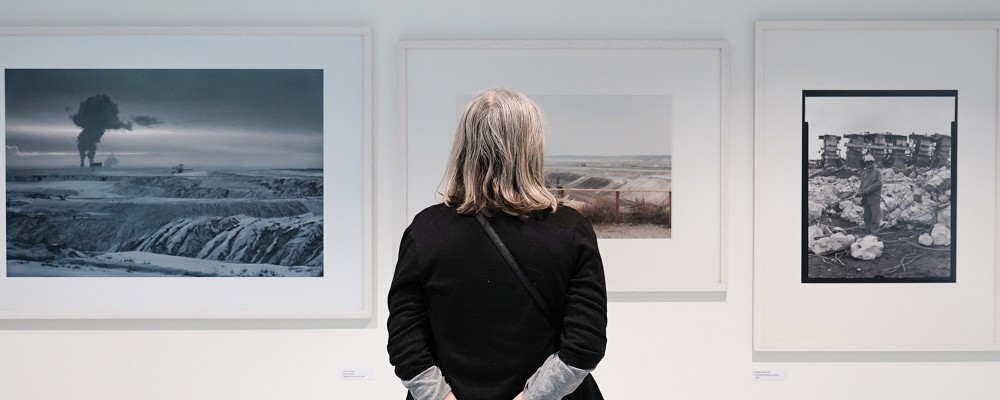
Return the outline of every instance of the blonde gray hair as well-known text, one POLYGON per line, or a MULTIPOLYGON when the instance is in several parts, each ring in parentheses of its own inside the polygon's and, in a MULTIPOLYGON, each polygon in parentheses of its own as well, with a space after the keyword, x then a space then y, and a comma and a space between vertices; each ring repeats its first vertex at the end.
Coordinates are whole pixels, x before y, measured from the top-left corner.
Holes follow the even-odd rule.
POLYGON ((456 207, 460 214, 489 214, 501 212, 513 215, 523 215, 536 211, 548 209, 555 212, 558 202, 554 195, 546 189, 544 171, 544 126, 542 114, 537 105, 526 96, 516 91, 502 88, 494 88, 479 94, 467 106, 459 121, 445 178, 445 186, 442 195, 445 205, 456 207))

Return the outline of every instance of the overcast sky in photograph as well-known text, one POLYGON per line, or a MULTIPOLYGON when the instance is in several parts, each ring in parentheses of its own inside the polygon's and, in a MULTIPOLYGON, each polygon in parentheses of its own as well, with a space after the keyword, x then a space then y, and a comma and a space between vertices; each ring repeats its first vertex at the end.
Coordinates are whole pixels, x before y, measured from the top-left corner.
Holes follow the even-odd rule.
MULTIPOLYGON (((819 159, 822 146, 819 136, 830 134, 841 136, 866 132, 879 133, 888 132, 899 135, 908 136, 913 133, 929 135, 937 133, 942 134, 950 134, 951 122, 955 120, 955 97, 806 97, 805 102, 805 119, 809 124, 809 159, 819 159)), ((846 156, 841 145, 842 157, 846 156)))
POLYGON ((94 95, 105 94, 118 106, 120 120, 133 123, 132 130, 107 130, 98 146, 95 161, 102 161, 113 151, 123 167, 169 167, 182 162, 193 168, 322 168, 323 104, 323 70, 209 70, 205 69, 71 70, 7 69, 5 75, 7 167, 80 165, 76 139, 81 130, 71 119, 83 101, 94 95))
MULTIPOLYGON (((539 106, 546 119, 546 156, 581 156, 672 155, 672 105, 670 96, 620 95, 528 95, 539 106)), ((459 116, 473 96, 463 96, 458 99, 459 116)))

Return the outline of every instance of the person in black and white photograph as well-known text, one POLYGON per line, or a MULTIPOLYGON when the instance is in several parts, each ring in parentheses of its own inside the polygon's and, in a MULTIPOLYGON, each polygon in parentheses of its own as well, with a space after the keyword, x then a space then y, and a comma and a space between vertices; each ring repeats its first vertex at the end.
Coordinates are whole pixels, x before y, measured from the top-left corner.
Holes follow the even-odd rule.
POLYGON ((882 173, 881 169, 877 167, 874 156, 870 154, 865 154, 863 161, 863 171, 860 175, 859 189, 855 197, 860 197, 863 210, 863 219, 866 230, 871 234, 877 234, 881 227, 881 201, 882 173))
POLYGON ((6 125, 7 277, 154 277, 177 276, 206 277, 323 277, 323 70, 92 69, 9 69, 5 71, 6 125))
POLYGON ((952 207, 956 193, 955 159, 957 128, 957 91, 808 91, 803 92, 804 175, 803 190, 803 282, 955 282, 955 213, 952 207))

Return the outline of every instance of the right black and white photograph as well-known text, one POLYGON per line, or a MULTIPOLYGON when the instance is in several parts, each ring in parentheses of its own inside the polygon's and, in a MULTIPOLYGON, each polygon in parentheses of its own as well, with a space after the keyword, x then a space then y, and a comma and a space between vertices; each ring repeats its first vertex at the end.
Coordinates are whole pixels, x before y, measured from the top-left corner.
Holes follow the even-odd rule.
POLYGON ((957 90, 804 90, 802 97, 803 171, 802 194, 802 283, 950 282, 956 282, 956 217, 955 208, 957 172, 955 168, 958 142, 957 90))

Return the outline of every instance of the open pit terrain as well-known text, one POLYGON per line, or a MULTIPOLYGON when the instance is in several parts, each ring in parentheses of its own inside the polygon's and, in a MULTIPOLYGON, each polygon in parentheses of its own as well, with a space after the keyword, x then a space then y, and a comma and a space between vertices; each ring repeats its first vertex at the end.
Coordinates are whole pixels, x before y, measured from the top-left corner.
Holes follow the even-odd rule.
POLYGON ((550 189, 568 205, 577 209, 590 219, 599 238, 671 238, 671 228, 672 197, 671 160, 669 156, 595 157, 572 156, 559 156, 546 158, 546 177, 550 189))
POLYGON ((96 276, 185 276, 200 277, 223 276, 323 276, 323 170, 267 170, 193 171, 178 173, 154 169, 92 169, 74 168, 24 169, 7 168, 6 173, 6 202, 7 276, 58 277, 96 276))

